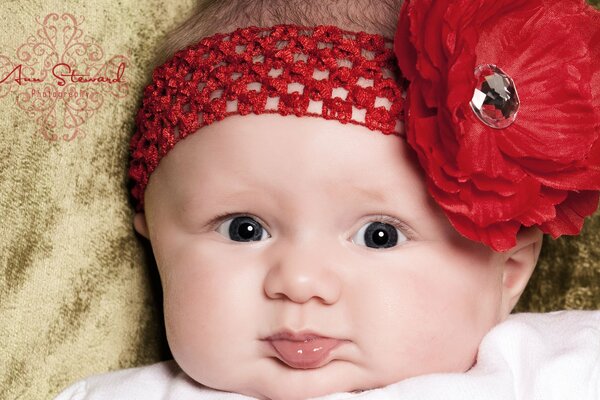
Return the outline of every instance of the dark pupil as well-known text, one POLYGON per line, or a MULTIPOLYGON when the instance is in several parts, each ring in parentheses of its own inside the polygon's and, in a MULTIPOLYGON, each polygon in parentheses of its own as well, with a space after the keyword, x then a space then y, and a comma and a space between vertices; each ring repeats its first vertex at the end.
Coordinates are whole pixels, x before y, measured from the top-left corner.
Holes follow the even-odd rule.
POLYGON ((364 239, 365 243, 368 247, 379 248, 386 248, 396 246, 398 238, 397 232, 395 227, 389 224, 384 223, 380 222, 374 222, 369 225, 365 231, 364 235, 364 239))
POLYGON ((248 241, 259 240, 262 236, 262 226, 258 222, 253 219, 249 217, 237 217, 232 220, 229 229, 229 234, 232 240, 241 241, 248 241))

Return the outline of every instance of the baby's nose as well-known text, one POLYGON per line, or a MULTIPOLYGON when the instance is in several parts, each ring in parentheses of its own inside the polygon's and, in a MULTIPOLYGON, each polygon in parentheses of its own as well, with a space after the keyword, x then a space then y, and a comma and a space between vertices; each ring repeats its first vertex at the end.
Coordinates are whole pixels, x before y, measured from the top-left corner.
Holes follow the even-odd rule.
POLYGON ((265 278, 264 289, 267 296, 273 299, 285 298, 298 303, 305 303, 314 297, 326 304, 333 304, 338 300, 342 289, 342 283, 336 267, 336 254, 332 246, 328 246, 317 238, 301 241, 291 242, 280 245, 278 250, 274 251, 268 261, 269 269, 265 278))

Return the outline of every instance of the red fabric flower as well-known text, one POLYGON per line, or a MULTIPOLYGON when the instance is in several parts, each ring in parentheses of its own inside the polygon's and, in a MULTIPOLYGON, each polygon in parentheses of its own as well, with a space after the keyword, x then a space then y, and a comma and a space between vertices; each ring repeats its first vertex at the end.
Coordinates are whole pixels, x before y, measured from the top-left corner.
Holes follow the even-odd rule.
POLYGON ((402 73, 410 82, 405 107, 407 138, 426 173, 428 190, 442 208, 457 231, 469 239, 482 242, 497 251, 505 251, 516 245, 516 235, 521 226, 535 226, 556 238, 563 234, 579 234, 584 219, 598 208, 600 184, 600 13, 582 0, 406 0, 402 7, 394 47, 402 73), (470 105, 477 83, 475 67, 485 64, 495 64, 513 79, 520 99, 520 105, 515 122, 503 130, 487 126, 475 115, 470 105))

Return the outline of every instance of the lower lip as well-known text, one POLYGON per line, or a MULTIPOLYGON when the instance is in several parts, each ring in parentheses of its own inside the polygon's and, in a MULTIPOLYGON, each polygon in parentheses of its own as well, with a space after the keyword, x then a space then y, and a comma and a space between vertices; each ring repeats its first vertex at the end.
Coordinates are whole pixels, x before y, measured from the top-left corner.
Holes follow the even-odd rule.
POLYGON ((276 350, 283 362, 294 368, 305 369, 316 368, 322 366, 329 356, 330 352, 344 341, 336 339, 326 338, 318 338, 304 341, 280 340, 271 340, 269 344, 276 350))

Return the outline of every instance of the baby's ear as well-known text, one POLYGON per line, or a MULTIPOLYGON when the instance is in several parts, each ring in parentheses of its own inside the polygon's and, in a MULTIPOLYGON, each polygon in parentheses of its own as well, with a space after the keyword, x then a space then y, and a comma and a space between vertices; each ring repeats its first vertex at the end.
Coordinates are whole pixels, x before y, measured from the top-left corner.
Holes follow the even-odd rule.
POLYGON ((537 263, 542 245, 543 233, 536 227, 527 228, 523 227, 518 233, 516 246, 502 254, 503 270, 503 284, 502 315, 504 320, 508 316, 518 301, 526 286, 534 270, 537 263))
POLYGON ((149 235, 145 217, 145 213, 137 213, 134 215, 133 224, 135 229, 139 234, 143 236, 147 239, 149 239, 149 235))

